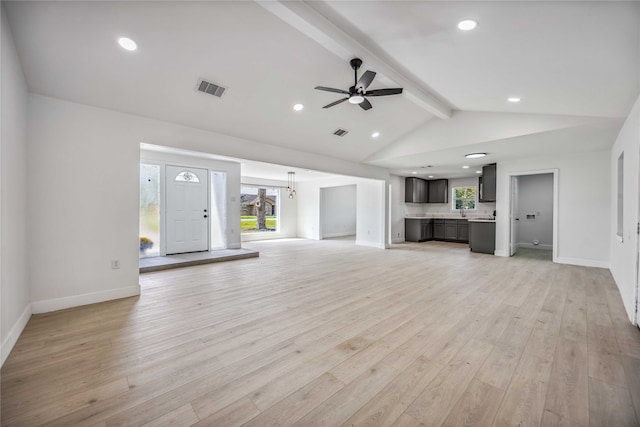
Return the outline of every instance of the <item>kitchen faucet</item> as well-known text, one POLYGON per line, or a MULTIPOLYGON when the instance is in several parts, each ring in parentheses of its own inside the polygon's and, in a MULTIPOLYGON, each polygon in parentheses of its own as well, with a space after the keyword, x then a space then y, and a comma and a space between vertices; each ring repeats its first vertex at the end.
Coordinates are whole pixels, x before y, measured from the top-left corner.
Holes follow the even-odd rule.
POLYGON ((461 207, 460 211, 461 217, 465 217, 465 207, 461 207))

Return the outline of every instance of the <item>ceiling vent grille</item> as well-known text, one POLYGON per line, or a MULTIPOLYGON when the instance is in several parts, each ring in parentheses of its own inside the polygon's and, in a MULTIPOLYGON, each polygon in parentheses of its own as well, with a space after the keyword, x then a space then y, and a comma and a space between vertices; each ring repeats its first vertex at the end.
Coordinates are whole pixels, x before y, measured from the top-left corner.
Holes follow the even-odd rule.
POLYGON ((207 81, 201 78, 198 82, 197 89, 198 91, 221 98, 227 89, 214 83, 207 81))
POLYGON ((347 130, 341 129, 340 128, 333 132, 333 136, 334 135, 341 137, 344 137, 348 132, 347 130))

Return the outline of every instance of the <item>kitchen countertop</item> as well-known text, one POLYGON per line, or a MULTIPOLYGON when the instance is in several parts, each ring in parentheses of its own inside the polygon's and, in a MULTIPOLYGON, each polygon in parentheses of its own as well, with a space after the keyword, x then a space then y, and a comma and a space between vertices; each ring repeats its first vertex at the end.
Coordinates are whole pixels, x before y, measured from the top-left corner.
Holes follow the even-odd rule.
POLYGON ((462 217, 459 215, 439 215, 435 216, 434 215, 430 216, 406 216, 405 219, 462 219, 467 220, 473 222, 495 222, 495 219, 491 219, 487 217, 462 217))

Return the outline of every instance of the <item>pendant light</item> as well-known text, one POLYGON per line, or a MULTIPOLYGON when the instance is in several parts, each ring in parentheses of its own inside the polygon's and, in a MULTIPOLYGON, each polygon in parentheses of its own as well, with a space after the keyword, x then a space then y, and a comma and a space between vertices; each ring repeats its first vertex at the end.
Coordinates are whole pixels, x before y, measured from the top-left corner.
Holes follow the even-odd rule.
POLYGON ((289 198, 292 199, 294 198, 296 194, 295 185, 295 172, 288 172, 287 190, 289 193, 289 198))

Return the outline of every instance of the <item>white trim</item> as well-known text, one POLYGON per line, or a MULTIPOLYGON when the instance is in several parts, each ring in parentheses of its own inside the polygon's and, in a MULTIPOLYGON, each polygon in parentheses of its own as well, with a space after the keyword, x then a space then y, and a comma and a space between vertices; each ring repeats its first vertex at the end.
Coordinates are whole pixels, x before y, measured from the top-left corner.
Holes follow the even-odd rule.
POLYGON ((611 269, 610 270, 613 278, 616 285, 617 290, 621 297, 625 311, 631 323, 637 326, 639 325, 635 322, 634 324, 635 308, 634 304, 636 301, 629 300, 626 296, 624 292, 621 292, 621 288, 619 284, 622 283, 616 275, 615 270, 611 269))
POLYGON ((506 257, 510 257, 510 256, 509 252, 502 250, 501 251, 495 250, 494 253, 495 256, 506 257))
POLYGON ((552 245, 546 244, 542 244, 534 245, 533 243, 523 242, 518 242, 516 245, 517 248, 526 248, 542 250, 551 250, 553 249, 552 245))
POLYGON ((386 249, 386 245, 378 243, 371 242, 365 241, 360 241, 356 240, 355 244, 360 246, 364 246, 376 248, 381 249, 386 249))
POLYGON ((392 239, 392 243, 395 244, 400 243, 404 243, 406 239, 399 237, 397 238, 392 239))
POLYGON ((66 297, 37 301, 32 302, 32 310, 34 314, 44 313, 74 307, 103 302, 123 298, 140 295, 140 285, 112 289, 98 292, 77 295, 66 297))
POLYGON ((325 235, 322 236, 322 239, 328 238, 343 237, 350 236, 354 236, 356 235, 356 231, 354 230, 352 231, 342 232, 325 234, 325 235))
POLYGON ((22 332, 26 326, 32 314, 32 306, 29 302, 16 322, 11 329, 4 341, 1 345, 0 366, 2 366, 10 353, 14 347, 22 332))
POLYGON ((581 266, 589 267, 604 268, 609 269, 609 261, 601 261, 595 260, 583 259, 564 257, 558 257, 553 261, 561 264, 565 264, 581 266))

